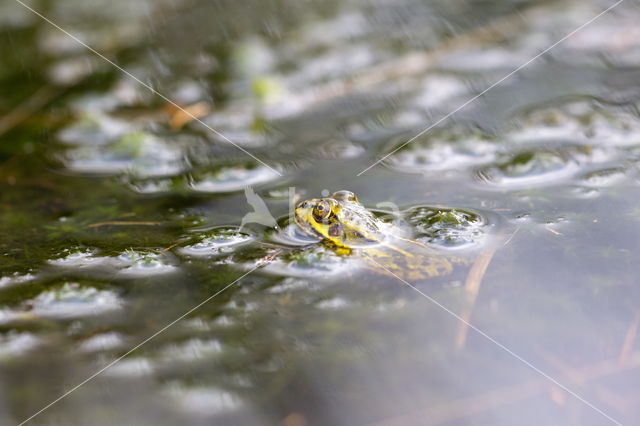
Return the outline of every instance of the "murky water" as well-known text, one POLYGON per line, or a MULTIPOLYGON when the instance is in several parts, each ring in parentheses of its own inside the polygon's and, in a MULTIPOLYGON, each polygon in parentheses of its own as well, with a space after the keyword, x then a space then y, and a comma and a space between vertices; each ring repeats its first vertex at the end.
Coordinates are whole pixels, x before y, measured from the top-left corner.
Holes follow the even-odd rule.
POLYGON ((640 41, 638 3, 626 0, 454 114, 448 114, 613 4, 605 1, 286 1, 79 1, 35 2, 33 7, 136 76, 136 82, 15 1, 5 0, 0 6, 0 424, 19 424, 122 355, 126 356, 26 423, 48 425, 511 425, 567 425, 636 424, 640 418, 638 328, 640 322, 636 251, 640 237, 640 41), (288 218, 292 193, 296 201, 342 189, 352 190, 383 221, 396 225, 442 258, 469 258, 465 267, 408 285, 389 275, 361 268, 357 258, 337 254, 302 232, 288 218), (251 210, 243 190, 251 185, 280 224, 278 228, 240 221, 251 210), (146 84, 177 103, 201 122, 142 86, 146 84))

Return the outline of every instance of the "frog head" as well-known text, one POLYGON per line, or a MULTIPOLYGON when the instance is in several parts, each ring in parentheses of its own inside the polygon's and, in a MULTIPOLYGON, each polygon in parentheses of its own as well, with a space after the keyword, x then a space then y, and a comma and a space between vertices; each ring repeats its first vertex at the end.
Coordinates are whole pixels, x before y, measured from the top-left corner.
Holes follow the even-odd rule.
POLYGON ((375 241, 381 241, 383 224, 359 202, 356 196, 351 191, 337 191, 328 197, 305 200, 298 204, 295 209, 295 222, 303 231, 337 247, 350 248, 375 241))

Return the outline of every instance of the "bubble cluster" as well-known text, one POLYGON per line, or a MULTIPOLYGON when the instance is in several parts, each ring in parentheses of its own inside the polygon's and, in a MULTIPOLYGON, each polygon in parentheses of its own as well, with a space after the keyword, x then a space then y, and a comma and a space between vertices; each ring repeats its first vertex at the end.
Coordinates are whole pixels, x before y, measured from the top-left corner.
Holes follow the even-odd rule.
POLYGON ((201 173, 195 173, 190 175, 189 187, 196 192, 207 193, 222 193, 243 190, 245 187, 260 184, 274 180, 278 178, 279 174, 268 166, 261 164, 245 164, 240 165, 211 168, 201 173))
POLYGON ((534 185, 547 185, 573 175, 578 169, 578 162, 566 150, 530 149, 508 155, 494 164, 479 170, 478 175, 483 182, 502 188, 530 187, 534 185))
POLYGON ((112 118, 106 111, 90 111, 79 117, 77 121, 60 131, 58 137, 64 147, 56 157, 68 172, 83 175, 122 176, 132 190, 144 194, 152 194, 176 192, 221 193, 240 191, 248 186, 267 183, 280 177, 280 166, 266 164, 254 159, 237 156, 236 148, 225 142, 224 157, 214 153, 217 148, 201 138, 185 134, 178 135, 156 131, 141 123, 112 118))
POLYGON ((477 136, 470 135, 464 136, 454 133, 447 135, 441 133, 433 137, 424 137, 408 143, 410 137, 403 137, 390 144, 389 151, 394 153, 384 160, 384 164, 396 171, 414 173, 419 173, 431 175, 438 175, 444 172, 452 172, 463 171, 477 165, 490 163, 496 159, 498 152, 498 146, 490 140, 477 136))
POLYGON ((533 107, 510 122, 500 134, 494 135, 456 126, 435 129, 408 143, 406 137, 391 140, 381 151, 380 156, 386 166, 397 172, 423 174, 426 178, 449 179, 459 179, 467 176, 479 184, 478 189, 506 191, 514 191, 563 185, 589 188, 609 186, 613 182, 620 182, 629 176, 629 167, 635 157, 634 150, 640 142, 637 136, 640 132, 640 119, 627 109, 611 110, 586 101, 568 101, 548 106, 533 107))
POLYGON ((41 293, 29 302, 31 307, 30 314, 45 318, 49 318, 65 319, 99 315, 121 309, 123 306, 123 301, 115 292, 107 290, 101 290, 91 287, 84 287, 77 283, 66 283, 61 286, 52 290, 41 293))
POLYGON ((177 272, 178 268, 173 260, 165 253, 161 253, 145 250, 135 250, 131 249, 123 252, 115 258, 119 265, 119 270, 118 275, 125 277, 144 277, 152 275, 157 275, 177 272))
POLYGON ((488 221, 481 215, 473 211, 462 209, 417 206, 406 211, 404 215, 408 223, 412 226, 415 233, 416 240, 435 247, 446 248, 457 248, 477 245, 486 237, 488 221))
POLYGON ((187 256, 202 257, 216 256, 221 255, 230 254, 240 246, 253 240, 253 237, 249 234, 239 231, 237 227, 219 227, 208 231, 200 233, 194 238, 196 242, 184 246, 179 249, 180 253, 187 256))

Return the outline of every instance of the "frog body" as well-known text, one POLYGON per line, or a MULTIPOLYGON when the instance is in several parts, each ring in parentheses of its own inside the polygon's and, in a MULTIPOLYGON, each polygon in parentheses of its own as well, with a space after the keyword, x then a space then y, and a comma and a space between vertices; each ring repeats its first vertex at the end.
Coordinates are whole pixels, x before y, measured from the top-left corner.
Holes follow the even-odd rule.
POLYGON ((451 274, 456 264, 466 264, 466 260, 436 254, 434 250, 416 241, 404 238, 398 230, 378 218, 358 201, 357 197, 350 191, 338 191, 328 197, 306 200, 298 204, 295 209, 295 222, 304 232, 315 236, 328 246, 333 248, 338 254, 356 256, 362 259, 367 268, 384 274, 398 277, 404 280, 414 281, 451 274))

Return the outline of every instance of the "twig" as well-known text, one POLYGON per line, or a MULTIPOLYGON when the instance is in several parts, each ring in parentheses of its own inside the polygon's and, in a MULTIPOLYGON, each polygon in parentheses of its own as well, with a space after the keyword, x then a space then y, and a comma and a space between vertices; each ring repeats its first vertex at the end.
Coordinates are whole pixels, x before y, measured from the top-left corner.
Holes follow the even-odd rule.
POLYGON ((43 86, 34 93, 27 99, 10 112, 0 118, 0 136, 3 135, 25 121, 31 114, 47 105, 49 103, 56 97, 62 93, 67 88, 58 86, 43 86))
POLYGON ((620 354, 618 361, 619 365, 624 365, 628 360, 633 348, 634 341, 637 335, 638 327, 640 324, 640 312, 637 312, 631 324, 629 325, 620 354))
MULTIPOLYGON (((581 371, 570 364, 561 360, 557 357, 545 351, 538 349, 538 353, 549 363, 559 370, 562 374, 570 380, 580 385, 584 385, 589 380, 581 371)), ((606 404, 619 409, 625 404, 621 397, 613 392, 605 388, 602 384, 596 383, 590 387, 604 400, 606 404)), ((554 392, 563 392, 559 389, 553 387, 551 395, 552 400, 557 401, 554 397, 554 392)), ((618 361, 618 365, 622 365, 618 361)), ((563 397, 566 394, 562 393, 563 397)))
POLYGON ((490 248, 483 252, 475 261, 469 272, 465 283, 466 305, 464 310, 460 315, 464 321, 460 321, 455 343, 456 350, 460 350, 465 346, 469 320, 473 312, 480 288, 481 282, 495 253, 496 248, 490 248))
POLYGON ((536 352, 548 363, 561 372, 562 375, 567 378, 574 383, 583 384, 584 380, 583 376, 581 375, 576 367, 566 362, 561 360, 557 357, 540 348, 537 348, 536 352))
POLYGON ((161 222, 143 221, 107 221, 103 222, 100 222, 87 225, 88 228, 93 228, 105 226, 157 226, 162 224, 161 222))
POLYGON ((161 250, 160 252, 166 252, 172 249, 180 244, 181 244, 181 242, 177 242, 161 250))

